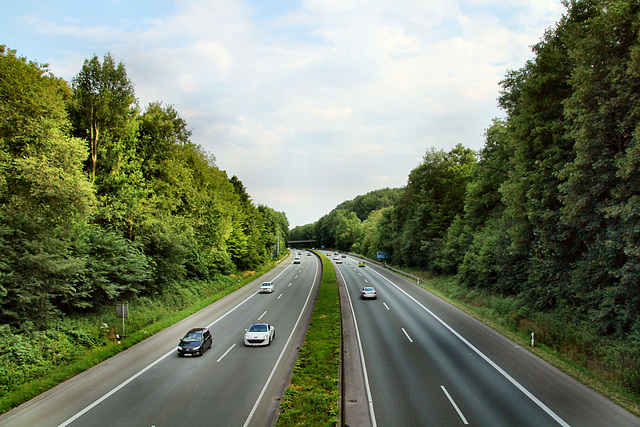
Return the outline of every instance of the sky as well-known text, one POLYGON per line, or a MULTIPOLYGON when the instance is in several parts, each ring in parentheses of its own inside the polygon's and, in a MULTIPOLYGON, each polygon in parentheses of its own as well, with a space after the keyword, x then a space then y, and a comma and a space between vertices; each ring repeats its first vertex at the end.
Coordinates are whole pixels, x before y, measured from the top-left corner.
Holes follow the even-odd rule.
POLYGON ((520 69, 532 57, 531 46, 539 42, 545 31, 557 23, 565 11, 559 0, 107 0, 3 1, 0 17, 0 42, 28 59, 49 66, 52 73, 69 81, 79 73, 85 60, 110 52, 117 62, 123 62, 143 111, 152 101, 174 106, 192 132, 192 141, 214 156, 216 166, 241 180, 255 204, 263 204, 286 214, 291 227, 313 223, 344 201, 377 189, 405 187, 409 173, 420 164, 426 151, 432 147, 448 151, 458 144, 479 151, 484 145, 484 134, 494 118, 506 115, 498 106, 500 83, 508 71, 520 69))

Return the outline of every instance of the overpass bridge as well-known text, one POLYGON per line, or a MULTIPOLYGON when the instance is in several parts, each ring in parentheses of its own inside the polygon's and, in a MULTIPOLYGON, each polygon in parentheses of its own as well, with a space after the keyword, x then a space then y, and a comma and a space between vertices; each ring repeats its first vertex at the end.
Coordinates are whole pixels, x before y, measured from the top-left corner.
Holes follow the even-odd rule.
POLYGON ((298 249, 299 248, 304 248, 311 247, 315 246, 316 240, 293 240, 295 241, 291 241, 287 242, 288 246, 291 247, 298 249))

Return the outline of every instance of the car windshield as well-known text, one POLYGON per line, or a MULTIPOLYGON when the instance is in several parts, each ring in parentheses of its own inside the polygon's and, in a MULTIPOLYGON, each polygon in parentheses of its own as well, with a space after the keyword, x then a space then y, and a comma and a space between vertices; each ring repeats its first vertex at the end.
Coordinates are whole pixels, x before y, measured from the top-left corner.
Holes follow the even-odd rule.
POLYGON ((249 328, 249 332, 267 332, 267 325, 263 324, 256 324, 258 325, 253 325, 249 328))
POLYGON ((266 287, 271 286, 271 283, 264 283, 261 285, 266 287))
POLYGON ((183 341, 192 341, 190 342, 198 341, 202 341, 202 332, 189 332, 183 337, 183 341))
POLYGON ((369 291, 374 291, 374 289, 369 287, 365 288, 364 287, 364 291, 371 292, 369 291))

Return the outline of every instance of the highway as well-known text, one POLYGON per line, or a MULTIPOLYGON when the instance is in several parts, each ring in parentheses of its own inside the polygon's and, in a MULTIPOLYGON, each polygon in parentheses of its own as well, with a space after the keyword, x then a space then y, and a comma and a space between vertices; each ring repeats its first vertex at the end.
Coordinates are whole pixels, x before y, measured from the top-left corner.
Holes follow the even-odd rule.
MULTIPOLYGON (((184 320, 24 404, 0 417, 0 426, 173 426, 180 425, 263 426, 272 423, 304 337, 321 277, 321 270, 316 256, 308 256, 303 252, 300 264, 293 264, 293 255, 266 275, 184 320), (213 347, 201 357, 177 357, 176 347, 179 340, 190 328, 208 326, 213 334, 213 347), (265 322, 276 326, 276 337, 269 347, 244 347, 243 342, 245 328, 256 322, 265 322), (275 292, 268 294, 257 294, 260 282, 274 280, 275 292)), ((135 307, 130 307, 130 314, 135 316, 135 307)))
POLYGON ((368 263, 363 267, 358 266, 358 259, 349 256, 340 264, 333 263, 338 271, 338 279, 347 289, 362 351, 362 361, 371 425, 376 426, 465 426, 639 426, 640 420, 478 321, 412 283, 384 268, 368 263), (377 300, 360 300, 360 289, 365 286, 375 286, 378 296, 377 300))

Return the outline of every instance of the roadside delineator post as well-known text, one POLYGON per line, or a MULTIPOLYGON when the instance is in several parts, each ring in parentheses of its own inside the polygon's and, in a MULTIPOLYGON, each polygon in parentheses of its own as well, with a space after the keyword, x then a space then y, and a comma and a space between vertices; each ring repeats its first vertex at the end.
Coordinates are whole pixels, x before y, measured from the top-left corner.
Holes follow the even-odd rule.
POLYGON ((116 317, 118 318, 122 318, 122 335, 124 338, 125 334, 125 318, 128 318, 128 304, 119 304, 117 305, 116 306, 116 317))

